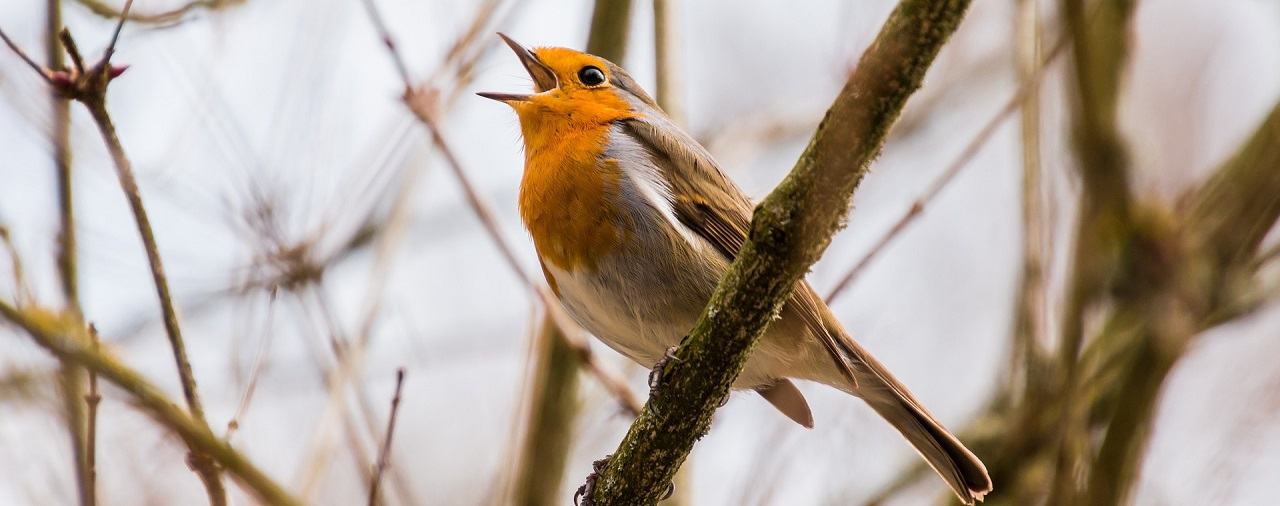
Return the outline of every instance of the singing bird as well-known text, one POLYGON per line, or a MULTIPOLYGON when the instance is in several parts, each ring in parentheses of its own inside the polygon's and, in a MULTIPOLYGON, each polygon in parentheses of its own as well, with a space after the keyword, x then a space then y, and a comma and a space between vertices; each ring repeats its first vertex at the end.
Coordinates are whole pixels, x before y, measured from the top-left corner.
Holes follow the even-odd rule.
MULTIPOLYGON (((746 238, 752 211, 751 200, 729 179, 705 148, 677 126, 623 69, 602 58, 558 46, 528 50, 500 33, 533 79, 534 94, 478 93, 484 97, 506 103, 517 113, 525 149, 525 167, 519 191, 519 211, 534 244, 548 284, 575 320, 612 348, 644 366, 653 365, 691 329, 746 238)), ((980 500, 993 487, 984 465, 930 414, 902 383, 850 336, 806 281, 801 281, 750 357, 732 388, 753 390, 793 421, 811 429, 814 423, 808 404, 792 379, 820 382, 862 399, 909 441, 965 504, 980 500)))

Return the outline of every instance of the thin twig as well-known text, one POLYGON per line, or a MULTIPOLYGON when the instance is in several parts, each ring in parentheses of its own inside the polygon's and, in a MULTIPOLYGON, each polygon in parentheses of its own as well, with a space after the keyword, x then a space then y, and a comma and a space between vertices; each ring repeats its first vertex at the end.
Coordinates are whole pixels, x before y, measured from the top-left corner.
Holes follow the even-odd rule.
POLYGON ((926 205, 936 197, 974 157, 994 134, 998 127, 1016 111, 1027 96, 1038 88, 1050 64, 1062 51, 1066 46, 1066 37, 1062 37, 1053 47, 1036 73, 1030 76, 1008 101, 986 124, 947 168, 926 190, 899 219, 841 279, 824 299, 829 304, 845 290, 885 248, 894 239, 922 214, 926 205))
POLYGON ((214 11, 236 4, 243 4, 245 0, 194 0, 173 9, 154 13, 121 12, 99 0, 74 0, 94 14, 103 17, 113 19, 126 19, 131 22, 152 25, 176 24, 182 20, 182 16, 199 8, 214 11))
POLYGON ((273 292, 268 303, 265 331, 251 368, 249 379, 235 412, 228 423, 223 439, 229 442, 235 431, 239 429, 239 422, 245 414, 252 400, 274 335, 272 324, 275 311, 275 297, 273 292))
MULTIPOLYGON (((102 134, 117 170, 118 179, 134 216, 146 253, 162 312, 163 321, 177 367, 185 400, 193 418, 204 426, 208 426, 203 407, 196 388, 196 383, 179 325, 177 313, 160 256, 156 239, 141 198, 140 190, 131 168, 131 163, 125 154, 105 105, 101 97, 84 102, 102 134)), ((194 467, 205 482, 212 503, 219 505, 226 504, 225 492, 217 467, 200 455, 193 453, 190 457, 194 467)))
POLYGON ((6 226, 0 224, 0 243, 10 258, 10 264, 11 274, 14 280, 15 294, 15 298, 18 303, 34 300, 34 296, 31 292, 28 284, 25 279, 25 270, 20 256, 16 247, 13 243, 9 230, 6 226))
POLYGON ((73 65, 72 69, 75 76, 83 75, 86 70, 84 59, 68 29, 64 27, 59 33, 59 36, 69 57, 71 58, 73 65))
POLYGON ((50 71, 28 56, 17 44, 12 41, 4 31, 0 28, 0 37, 13 52, 17 55, 49 84, 53 84, 52 75, 50 71))
MULTIPOLYGON (((409 109, 427 129, 435 146, 458 181, 468 202, 508 265, 516 274, 518 279, 543 302, 550 316, 562 330, 566 337, 576 335, 577 326, 564 312, 558 301, 543 288, 522 266, 509 243, 501 232, 502 228, 492 205, 479 193, 441 132, 435 115, 437 95, 434 89, 420 89, 414 87, 406 71, 401 76, 404 88, 403 101, 409 109)), ((585 340, 568 342, 580 353, 588 369, 615 398, 632 414, 638 414, 642 405, 620 376, 605 367, 591 351, 585 340)), ((394 41, 393 37, 388 33, 384 22, 375 19, 373 23, 383 41, 394 41)), ((402 61, 397 46, 393 42, 385 45, 394 61, 402 61)), ((366 9, 371 17, 379 17, 378 10, 366 9)))
MULTIPOLYGON (((59 217, 59 226, 55 258, 65 310, 78 318, 82 318, 78 285, 77 246, 72 181, 72 156, 70 144, 70 103, 56 87, 50 86, 48 92, 52 126, 49 131, 51 152, 54 164, 59 217)), ((93 506, 97 503, 95 471, 97 394, 96 389, 96 373, 89 372, 90 393, 85 392, 85 370, 72 362, 62 361, 60 367, 63 401, 67 417, 67 430, 71 440, 79 498, 81 506, 93 506)), ((61 0, 47 0, 46 5, 45 30, 45 57, 48 70, 65 68, 65 55, 59 37, 62 26, 61 0)))
POLYGON ((104 51, 102 58, 102 63, 109 63, 111 58, 114 54, 116 45, 118 41, 121 32, 133 3, 133 0, 127 0, 122 10, 122 14, 118 21, 113 33, 110 43, 104 51))
POLYGON ((377 459, 376 469, 370 487, 368 501, 368 506, 373 506, 377 504, 379 485, 382 476, 389 463, 389 457, 401 399, 401 395, 405 374, 404 367, 397 369, 396 378, 396 384, 393 396, 384 440, 377 459))
MULTIPOLYGON (((86 442, 85 455, 88 487, 87 504, 92 505, 97 504, 96 487, 96 452, 97 430, 97 418, 98 408, 102 398, 99 392, 98 373, 91 369, 88 374, 89 391, 84 398, 87 407, 86 416, 86 442)), ((87 327, 96 354, 101 352, 99 335, 95 326, 91 324, 87 327)))
POLYGON ((375 25, 375 29, 382 37, 382 43, 387 47, 397 71, 407 87, 411 79, 404 61, 398 50, 395 42, 383 18, 380 13, 374 0, 363 0, 363 4, 367 11, 368 16, 375 25))

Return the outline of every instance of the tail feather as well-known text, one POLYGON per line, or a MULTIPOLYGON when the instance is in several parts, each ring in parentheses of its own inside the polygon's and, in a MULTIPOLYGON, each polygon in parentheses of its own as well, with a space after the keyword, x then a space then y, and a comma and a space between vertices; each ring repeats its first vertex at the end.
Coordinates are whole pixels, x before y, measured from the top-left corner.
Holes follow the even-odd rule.
POLYGON ((850 337, 807 283, 800 283, 789 307, 834 361, 821 360, 817 374, 808 376, 861 398, 904 436, 966 505, 982 499, 992 488, 991 478, 982 462, 937 421, 889 371, 850 337))
POLYGON ((851 393, 862 398, 882 417, 898 430, 966 505, 982 499, 992 488, 990 477, 981 461, 931 415, 887 369, 851 340, 845 339, 840 348, 852 364, 853 374, 857 379, 857 385, 851 393))

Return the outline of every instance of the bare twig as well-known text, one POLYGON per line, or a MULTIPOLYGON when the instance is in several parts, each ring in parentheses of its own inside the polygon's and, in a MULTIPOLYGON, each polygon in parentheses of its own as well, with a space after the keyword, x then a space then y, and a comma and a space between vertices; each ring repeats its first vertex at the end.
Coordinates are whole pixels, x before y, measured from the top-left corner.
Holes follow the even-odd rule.
POLYGON ((119 19, 113 32, 110 42, 104 51, 101 62, 108 63, 114 54, 116 45, 119 39, 120 34, 127 18, 128 13, 131 9, 134 0, 127 0, 122 10, 123 15, 119 19))
POLYGON ((81 76, 86 72, 86 66, 83 57, 69 31, 64 26, 59 33, 59 37, 63 44, 65 49, 73 64, 71 77, 74 78, 81 76))
POLYGON ((275 333, 272 328, 273 317, 275 312, 275 299, 274 294, 270 298, 268 304, 265 331, 251 367, 250 375, 247 384, 235 411, 228 423, 223 439, 229 442, 235 431, 239 429, 239 425, 251 402, 271 345, 272 339, 275 333))
MULTIPOLYGON (((140 190, 131 168, 131 163, 124 152, 102 96, 84 101, 102 134, 117 170, 118 178, 134 216, 146 252, 157 294, 160 302, 164 324, 177 366, 184 397, 194 420, 208 427, 202 404, 196 389, 196 383, 179 325, 177 312, 160 257, 154 233, 142 201, 140 190)), ((194 453, 190 457, 194 469, 200 474, 208 489, 211 502, 216 505, 225 505, 225 490, 221 484, 220 471, 206 456, 194 453)))
POLYGON ((398 411, 401 399, 401 395, 405 374, 404 368, 398 368, 396 375, 396 383, 384 439, 377 460, 376 469, 370 485, 368 500, 368 506, 375 506, 378 502, 379 483, 383 474, 389 463, 389 458, 398 411))
MULTIPOLYGON (((49 132, 56 179, 59 221, 55 258, 65 309, 79 319, 82 315, 79 297, 76 230, 72 184, 72 156, 70 144, 70 104, 55 87, 49 87, 52 127, 49 132)), ((95 474, 97 393, 95 373, 89 372, 90 393, 85 394, 85 369, 64 360, 60 365, 61 386, 68 433, 71 440, 80 505, 93 506, 97 503, 95 474)), ((59 36, 62 26, 61 0, 48 0, 46 4, 45 50, 47 69, 60 69, 65 67, 65 54, 59 36)))
POLYGON ((24 50, 10 39, 1 28, 0 30, 0 37, 13 52, 17 55, 49 84, 53 84, 52 73, 44 67, 27 55, 24 50))
POLYGON ((844 291, 886 247, 893 240, 921 215, 925 208, 955 177, 973 158, 993 135, 1000 125, 1017 111, 1025 98, 1037 89, 1049 65, 1066 45, 1066 38, 1059 41, 1045 58, 1044 62, 1037 72, 1028 78, 998 112, 993 116, 947 168, 926 190, 899 219, 840 280, 824 299, 829 304, 844 291))
POLYGON ((0 243, 10 258, 10 270, 14 279, 15 291, 15 298, 20 303, 26 301, 35 300, 25 279, 25 270, 20 256, 16 247, 13 243, 9 230, 6 226, 0 224, 0 243))
MULTIPOLYGON (((98 375, 97 371, 89 370, 89 389, 84 399, 87 406, 86 417, 86 440, 85 457, 87 470, 88 496, 87 504, 92 505, 97 504, 96 493, 96 452, 97 430, 97 418, 98 408, 102 398, 99 392, 98 375)), ((90 323, 88 330, 95 352, 100 353, 101 351, 99 335, 95 326, 90 323)))
MULTIPOLYGON (((435 146, 458 181, 470 206, 474 211, 506 262, 522 283, 542 301, 552 319, 565 331, 561 333, 568 337, 576 334, 577 326, 568 316, 555 298, 551 295, 523 268, 502 232, 502 227, 493 206, 479 193, 441 132, 436 117, 438 95, 434 89, 415 87, 407 73, 401 75, 404 87, 403 101, 409 109, 427 129, 435 146)), ((641 404, 618 374, 609 370, 594 355, 583 338, 576 342, 568 342, 582 357, 590 372, 623 406, 634 414, 639 413, 641 404)), ((390 41, 386 46, 393 60, 402 60, 391 34, 382 30, 379 34, 384 41, 390 41)), ((379 20, 373 22, 375 29, 385 30, 385 23, 379 20)), ((370 16, 379 16, 377 9, 367 9, 370 16)))
POLYGON ((383 18, 380 13, 374 0, 363 0, 363 4, 367 11, 368 16, 375 26, 375 30, 382 36, 382 43, 386 46, 398 73, 407 86, 411 79, 408 71, 403 59, 396 46, 394 39, 392 38, 383 18))
POLYGON ((113 7, 99 0, 74 0, 98 16, 113 19, 126 19, 131 22, 154 25, 163 25, 180 22, 183 16, 192 11, 199 9, 214 11, 238 4, 243 4, 245 0, 194 0, 173 9, 154 13, 139 13, 127 10, 119 11, 113 7))

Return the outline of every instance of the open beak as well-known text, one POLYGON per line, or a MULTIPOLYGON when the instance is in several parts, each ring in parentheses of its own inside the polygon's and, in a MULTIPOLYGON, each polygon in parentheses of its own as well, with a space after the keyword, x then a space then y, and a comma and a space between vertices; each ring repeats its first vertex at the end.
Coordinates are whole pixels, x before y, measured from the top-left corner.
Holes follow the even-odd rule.
MULTIPOLYGON (((558 86, 558 81, 551 69, 541 62, 533 53, 502 33, 497 34, 516 54, 534 82, 535 92, 540 93, 553 89, 558 86)), ((529 94, 516 94, 485 92, 478 92, 479 96, 503 102, 528 100, 529 94)))

